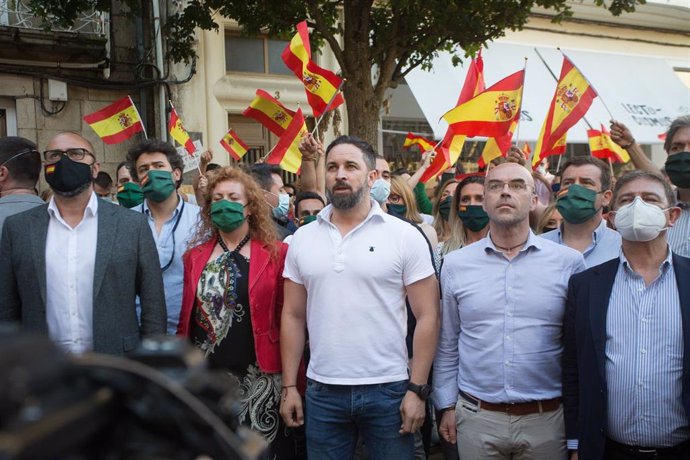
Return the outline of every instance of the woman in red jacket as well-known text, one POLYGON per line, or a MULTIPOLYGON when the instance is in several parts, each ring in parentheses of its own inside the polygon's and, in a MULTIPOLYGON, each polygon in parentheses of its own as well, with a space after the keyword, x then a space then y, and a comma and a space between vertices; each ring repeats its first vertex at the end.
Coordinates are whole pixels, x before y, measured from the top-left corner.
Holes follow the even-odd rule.
POLYGON ((294 433, 283 427, 279 411, 281 389, 280 374, 281 370, 279 337, 283 295, 283 281, 282 274, 287 246, 276 239, 268 205, 259 187, 250 176, 240 170, 227 167, 219 170, 210 178, 204 198, 199 226, 184 257, 184 289, 178 333, 186 336, 206 354, 210 367, 224 369, 238 380, 241 405, 240 422, 263 435, 271 444, 271 458, 296 458, 294 433))

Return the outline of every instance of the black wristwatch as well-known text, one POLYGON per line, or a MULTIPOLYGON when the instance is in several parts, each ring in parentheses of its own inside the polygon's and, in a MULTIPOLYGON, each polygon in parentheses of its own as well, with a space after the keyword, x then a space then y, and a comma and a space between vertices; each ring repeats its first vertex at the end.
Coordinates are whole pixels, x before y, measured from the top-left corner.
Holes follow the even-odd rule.
POLYGON ((418 385, 410 382, 408 384, 407 390, 412 392, 416 394, 420 399, 424 400, 428 399, 432 392, 431 386, 427 384, 418 385))

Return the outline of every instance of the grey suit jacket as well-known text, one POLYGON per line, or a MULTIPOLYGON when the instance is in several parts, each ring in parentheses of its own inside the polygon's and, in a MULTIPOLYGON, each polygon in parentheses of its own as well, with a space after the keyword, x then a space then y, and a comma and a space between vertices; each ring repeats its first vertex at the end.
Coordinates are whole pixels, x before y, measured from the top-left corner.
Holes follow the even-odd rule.
MULTIPOLYGON (((143 215, 99 199, 97 217, 98 221, 96 255, 93 285, 93 344, 95 352, 120 355, 135 348, 143 335, 166 333, 166 310, 162 278, 157 251, 150 229, 143 215), (137 318, 134 300, 138 294, 141 301, 141 326, 137 318)), ((0 322, 19 322, 24 330, 47 333, 46 311, 46 243, 49 219, 47 204, 10 217, 6 220, 0 240, 0 322)))

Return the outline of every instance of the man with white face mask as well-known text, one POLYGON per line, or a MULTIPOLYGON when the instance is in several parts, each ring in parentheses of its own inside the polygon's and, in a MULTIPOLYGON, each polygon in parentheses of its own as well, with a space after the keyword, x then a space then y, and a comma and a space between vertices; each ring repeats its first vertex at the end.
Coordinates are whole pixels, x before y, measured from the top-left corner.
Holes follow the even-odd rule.
POLYGON ((620 257, 571 277, 564 324, 563 395, 568 446, 572 451, 571 458, 596 459, 621 459, 646 458, 690 460, 690 300, 690 260, 672 252, 667 241, 667 231, 678 219, 681 210, 671 204, 675 202, 673 191, 660 175, 643 171, 634 171, 621 177, 614 190, 612 219, 623 240, 620 257))

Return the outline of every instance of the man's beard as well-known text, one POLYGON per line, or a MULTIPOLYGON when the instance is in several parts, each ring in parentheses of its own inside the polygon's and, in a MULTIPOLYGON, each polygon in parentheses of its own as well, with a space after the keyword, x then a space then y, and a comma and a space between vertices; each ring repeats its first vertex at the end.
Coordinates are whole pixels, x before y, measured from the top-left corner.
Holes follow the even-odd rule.
MULTIPOLYGON (((331 190, 327 190, 327 197, 334 208, 342 210, 348 210, 354 208, 361 200, 365 193, 365 187, 363 186, 358 189, 353 191, 350 187, 351 193, 346 195, 340 194, 334 194, 331 190)), ((346 183, 337 181, 333 188, 340 186, 347 185, 346 183)))
POLYGON ((73 190, 67 191, 61 191, 51 188, 52 192, 56 195, 67 198, 73 197, 79 195, 91 186, 92 182, 88 182, 84 184, 73 190))

